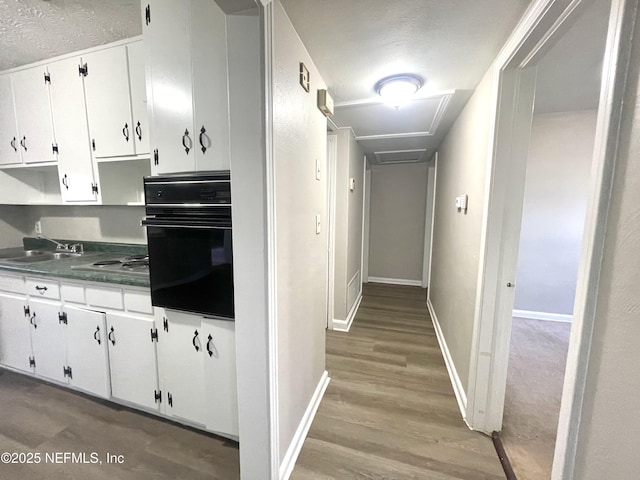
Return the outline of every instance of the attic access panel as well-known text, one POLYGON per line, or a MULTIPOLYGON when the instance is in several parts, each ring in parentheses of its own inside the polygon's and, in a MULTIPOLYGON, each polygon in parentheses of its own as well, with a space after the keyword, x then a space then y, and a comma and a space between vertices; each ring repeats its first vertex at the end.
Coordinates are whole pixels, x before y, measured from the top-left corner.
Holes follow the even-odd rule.
POLYGON ((417 163, 423 161, 426 154, 426 149, 417 149, 413 150, 404 150, 388 151, 374 152, 375 163, 383 165, 385 164, 400 163, 417 163))
POLYGON ((421 132, 430 135, 434 135, 448 105, 451 94, 446 94, 433 97, 417 99, 397 109, 382 103, 374 103, 343 105, 336 104, 333 120, 338 126, 350 126, 354 131, 357 137, 363 137, 381 135, 391 135, 421 132))

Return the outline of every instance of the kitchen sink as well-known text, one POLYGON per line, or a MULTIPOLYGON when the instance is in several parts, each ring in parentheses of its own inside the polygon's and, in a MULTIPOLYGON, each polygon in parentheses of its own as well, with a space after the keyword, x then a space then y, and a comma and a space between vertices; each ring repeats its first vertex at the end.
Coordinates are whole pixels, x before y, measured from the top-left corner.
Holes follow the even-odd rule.
POLYGON ((13 252, 12 254, 7 253, 0 258, 6 262, 24 264, 36 263, 53 260, 58 260, 73 257, 82 257, 96 255, 94 254, 88 254, 68 252, 50 252, 38 250, 28 250, 24 251, 13 252))

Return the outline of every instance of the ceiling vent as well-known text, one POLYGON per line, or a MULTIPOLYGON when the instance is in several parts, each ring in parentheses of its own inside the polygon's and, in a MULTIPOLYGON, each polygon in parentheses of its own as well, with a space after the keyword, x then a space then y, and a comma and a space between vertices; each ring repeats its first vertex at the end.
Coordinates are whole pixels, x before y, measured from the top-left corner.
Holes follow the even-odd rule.
POLYGON ((377 164, 386 164, 409 163, 417 163, 425 161, 426 149, 417 149, 415 150, 402 150, 390 151, 374 152, 374 156, 377 164))

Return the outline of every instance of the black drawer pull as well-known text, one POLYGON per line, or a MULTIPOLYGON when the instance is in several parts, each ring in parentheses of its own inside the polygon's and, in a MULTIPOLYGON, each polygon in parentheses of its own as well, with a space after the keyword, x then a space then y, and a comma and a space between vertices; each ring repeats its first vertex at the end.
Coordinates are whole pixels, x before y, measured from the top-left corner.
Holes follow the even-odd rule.
POLYGON ((203 154, 206 152, 207 148, 204 143, 204 138, 206 135, 206 130, 204 126, 203 124, 199 136, 199 141, 201 148, 201 150, 203 154))
POLYGON ((112 345, 115 345, 116 341, 115 340, 115 334, 114 329, 112 326, 108 334, 108 340, 112 342, 112 345))
POLYGON ((34 328, 37 328, 36 318, 36 314, 34 311, 34 313, 30 318, 30 324, 33 325, 34 328))
POLYGON ((14 136, 10 143, 11 147, 13 148, 15 152, 17 152, 16 141, 16 137, 14 136))
POLYGON ((129 139, 129 128, 127 123, 125 123, 124 127, 122 130, 123 135, 128 143, 129 139))
POLYGON ((192 142, 190 136, 189 138, 189 133, 188 129, 185 129, 185 131, 182 137, 182 144, 185 149, 186 154, 188 154, 191 149, 192 145, 192 142), (188 146, 187 143, 187 139, 188 141, 188 146))
POLYGON ((102 344, 101 343, 100 332, 100 328, 98 325, 96 330, 93 336, 96 341, 97 341, 98 345, 102 344))
POLYGON ((43 293, 47 291, 49 289, 45 286, 43 287, 36 285, 35 287, 38 292, 43 293))
POLYGON ((25 152, 27 151, 26 142, 26 136, 22 136, 24 137, 20 140, 20 144, 23 148, 25 152))

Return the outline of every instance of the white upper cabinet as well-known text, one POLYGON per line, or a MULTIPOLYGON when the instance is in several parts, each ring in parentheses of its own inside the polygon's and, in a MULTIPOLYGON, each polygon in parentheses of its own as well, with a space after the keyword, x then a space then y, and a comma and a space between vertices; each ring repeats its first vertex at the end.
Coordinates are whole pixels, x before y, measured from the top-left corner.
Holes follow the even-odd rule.
POLYGON ((152 149, 157 156, 153 166, 153 173, 165 173, 204 170, 225 170, 229 168, 229 114, 227 84, 226 21, 225 13, 212 1, 205 2, 193 0, 179 3, 169 0, 151 0, 142 4, 143 31, 147 65, 147 82, 150 105, 152 149))
POLYGON ((50 162, 56 160, 54 146, 56 142, 53 129, 49 93, 49 73, 46 67, 42 66, 23 70, 13 73, 12 77, 16 116, 18 127, 18 147, 21 153, 23 162, 28 163, 50 162))
POLYGON ((133 117, 135 150, 137 155, 146 155, 150 152, 148 111, 146 89, 145 64, 145 53, 142 40, 127 45, 131 99, 132 111, 133 117))
POLYGON ((91 135, 91 141, 94 157, 98 158, 102 157, 135 156, 134 124, 133 126, 129 81, 127 54, 126 46, 118 46, 83 55, 82 60, 87 66, 87 74, 84 78, 84 85, 86 97, 86 105, 91 135))
POLYGON ((14 101, 11 78, 11 75, 2 75, 0 78, 0 165, 13 164, 18 164, 22 161, 20 152, 19 139, 16 122, 14 101))
POLYGON ((62 199, 66 202, 96 202, 98 198, 93 169, 90 146, 90 140, 86 113, 83 82, 83 76, 78 69, 84 64, 78 56, 52 63, 48 67, 51 77, 51 103, 56 137, 58 148, 58 170, 62 199))
POLYGON ((230 169, 228 81, 226 19, 224 14, 214 2, 193 1, 191 19, 191 44, 193 71, 193 91, 195 120, 194 127, 197 138, 196 147, 196 169, 200 171, 209 170, 226 170, 230 169))

